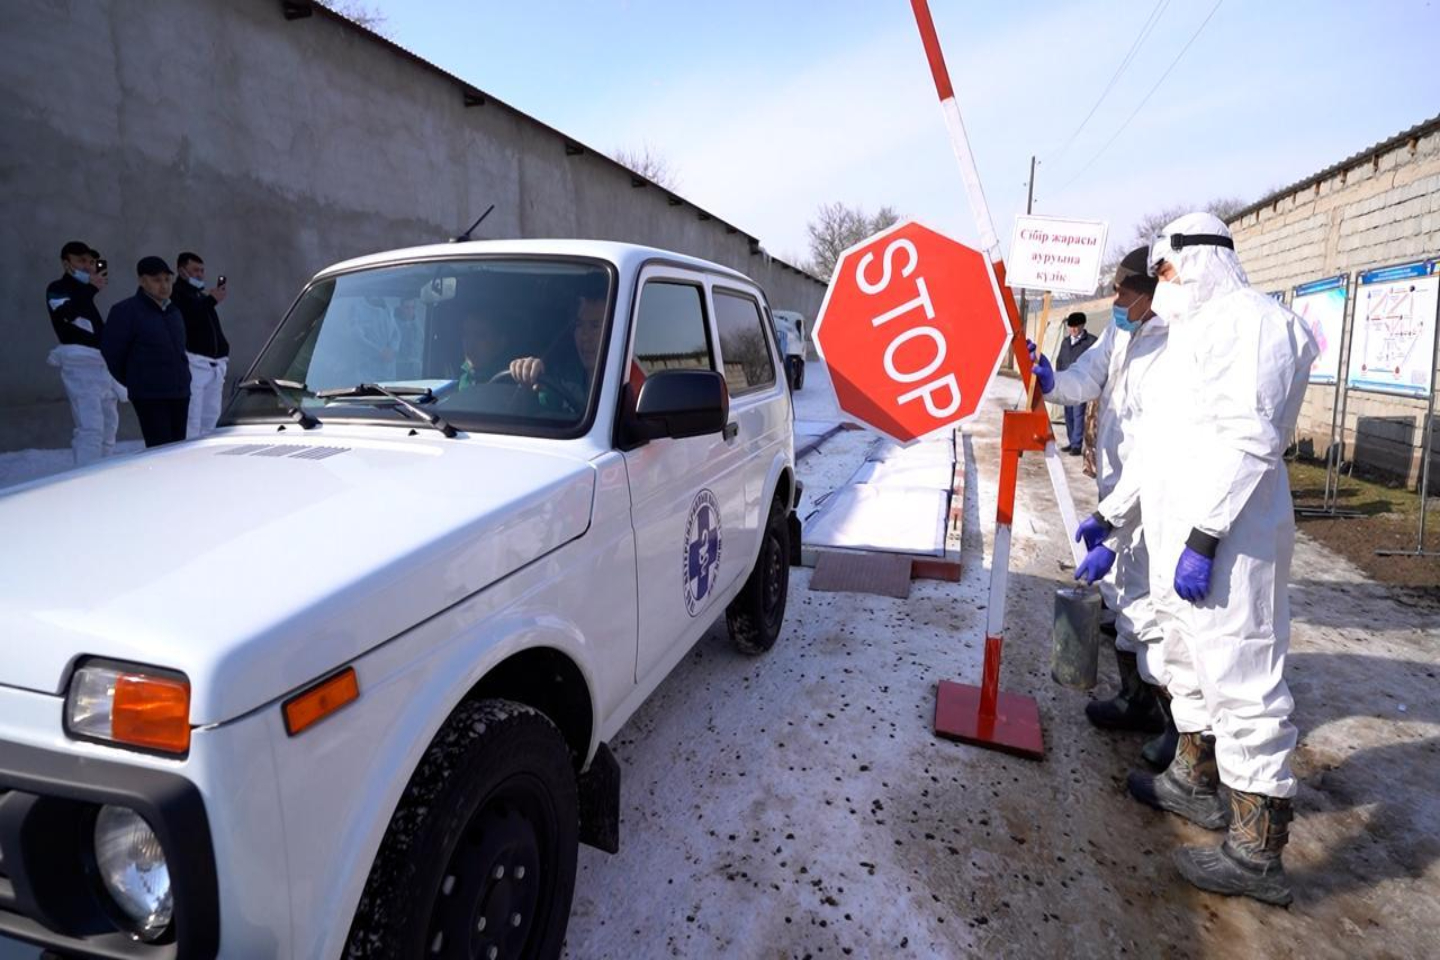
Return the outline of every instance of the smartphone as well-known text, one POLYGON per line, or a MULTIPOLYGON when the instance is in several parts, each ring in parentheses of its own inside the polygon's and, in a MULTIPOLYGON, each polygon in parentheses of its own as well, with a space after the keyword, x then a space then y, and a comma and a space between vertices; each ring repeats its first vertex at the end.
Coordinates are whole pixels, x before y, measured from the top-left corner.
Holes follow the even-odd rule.
POLYGON ((96 262, 96 273, 103 273, 108 270, 108 262, 104 259, 98 259, 96 262))
POLYGON ((217 286, 223 286, 227 283, 227 278, 225 275, 221 275, 218 279, 217 286))

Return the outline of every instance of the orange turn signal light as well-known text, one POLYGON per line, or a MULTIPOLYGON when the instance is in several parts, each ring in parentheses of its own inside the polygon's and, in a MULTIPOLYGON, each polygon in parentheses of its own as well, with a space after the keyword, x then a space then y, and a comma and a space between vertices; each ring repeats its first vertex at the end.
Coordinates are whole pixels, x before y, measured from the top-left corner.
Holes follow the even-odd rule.
POLYGON ((323 680, 286 701, 282 706, 287 733, 294 737, 359 697, 358 682, 353 666, 323 680))
POLYGON ((165 677, 123 673, 115 681, 111 720, 111 734, 115 741, 139 747, 180 754, 187 753, 190 741, 189 707, 190 687, 187 681, 165 677))

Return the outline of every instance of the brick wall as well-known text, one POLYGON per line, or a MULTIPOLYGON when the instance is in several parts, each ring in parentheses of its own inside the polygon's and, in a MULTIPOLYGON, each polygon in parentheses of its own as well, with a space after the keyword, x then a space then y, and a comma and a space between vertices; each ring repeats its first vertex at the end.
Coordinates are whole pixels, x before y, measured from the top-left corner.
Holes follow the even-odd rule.
MULTIPOLYGON (((1239 254, 1253 284, 1262 291, 1288 290, 1299 284, 1343 273, 1352 275, 1367 269, 1440 255, 1440 130, 1432 123, 1429 128, 1384 150, 1359 156, 1354 163, 1246 211, 1230 223, 1239 254)), ((1352 390, 1345 395, 1344 456, 1357 456, 1363 466, 1417 484, 1420 470, 1421 424, 1428 408, 1425 401, 1352 390)), ((1337 388, 1315 384, 1308 388, 1297 431, 1297 438, 1321 455, 1328 446, 1337 388)), ((1440 467, 1432 456, 1432 494, 1440 495, 1440 467)), ((1340 371, 1346 371, 1349 357, 1342 353, 1340 371)))

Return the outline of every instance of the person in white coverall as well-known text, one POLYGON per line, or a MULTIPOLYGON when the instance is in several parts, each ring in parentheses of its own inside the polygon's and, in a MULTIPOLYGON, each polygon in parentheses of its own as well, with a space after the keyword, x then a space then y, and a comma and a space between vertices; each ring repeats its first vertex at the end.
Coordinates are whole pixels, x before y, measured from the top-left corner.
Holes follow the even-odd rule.
POLYGON ((59 343, 47 357, 49 365, 59 368, 73 419, 72 449, 76 466, 82 466, 113 454, 119 419, 117 403, 124 399, 124 391, 111 376, 99 348, 104 323, 94 299, 106 284, 105 272, 97 269, 97 256, 84 241, 69 241, 61 250, 62 276, 48 285, 46 293, 47 309, 59 343))
MULTIPOLYGON (((1134 449, 1141 387, 1167 343, 1168 327, 1150 308, 1157 281, 1148 275, 1148 246, 1132 250, 1116 268, 1112 317, 1095 344, 1063 371, 1054 372, 1044 354, 1036 360, 1037 381, 1049 402, 1069 405, 1098 401, 1097 482, 1101 499, 1113 492, 1134 449)), ((1114 624, 1101 627, 1114 641, 1122 689, 1112 699, 1087 703, 1086 714, 1094 725, 1104 728, 1157 732, 1169 726, 1161 736, 1147 744, 1142 756, 1162 770, 1173 758, 1176 740, 1158 692, 1164 685, 1158 643, 1162 635, 1150 596, 1148 553, 1143 532, 1136 521, 1118 552, 1114 573, 1098 583, 1106 606, 1114 615, 1114 624)), ((1107 530, 1097 517, 1084 520, 1077 535, 1091 549, 1104 540, 1107 530)))
POLYGON ((1288 576, 1294 541, 1293 507, 1282 455, 1297 418, 1317 344, 1300 317, 1250 287, 1223 221, 1197 212, 1172 221, 1150 247, 1150 272, 1160 280, 1152 306, 1170 325, 1169 343, 1146 381, 1156 387, 1143 391, 1136 448, 1115 490, 1099 505, 1099 516, 1114 527, 1107 543, 1119 543, 1142 516, 1151 558, 1151 593, 1164 637, 1161 652, 1180 742, 1174 761, 1161 775, 1132 772, 1128 788, 1139 799, 1217 830, 1228 824, 1228 835, 1218 847, 1183 848, 1175 856, 1183 877, 1202 889, 1284 905, 1293 899, 1282 862, 1297 784, 1289 764, 1298 736, 1289 719, 1294 704, 1283 674, 1289 638, 1288 576))

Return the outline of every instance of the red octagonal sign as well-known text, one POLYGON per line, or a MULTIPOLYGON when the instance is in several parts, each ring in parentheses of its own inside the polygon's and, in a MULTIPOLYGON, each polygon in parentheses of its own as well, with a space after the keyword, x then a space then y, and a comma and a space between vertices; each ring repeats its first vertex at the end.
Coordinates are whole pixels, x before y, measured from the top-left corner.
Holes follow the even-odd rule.
POLYGON ((983 255, 914 221, 906 221, 869 238, 841 254, 812 335, 829 370, 841 408, 868 426, 905 444, 974 415, 1012 337, 998 287, 983 255))

